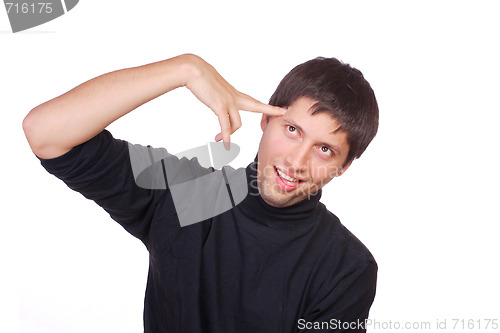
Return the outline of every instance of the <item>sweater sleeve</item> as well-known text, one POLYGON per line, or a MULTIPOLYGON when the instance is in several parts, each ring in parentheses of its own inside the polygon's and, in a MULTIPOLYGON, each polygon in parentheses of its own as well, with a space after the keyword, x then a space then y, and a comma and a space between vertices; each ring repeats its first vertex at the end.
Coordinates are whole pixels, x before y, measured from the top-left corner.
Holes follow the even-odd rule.
POLYGON ((94 201, 106 211, 131 234, 143 241, 149 228, 154 212, 155 203, 164 191, 153 190, 137 186, 134 177, 129 156, 128 142, 115 139, 106 129, 92 139, 72 149, 61 156, 50 159, 40 159, 42 165, 47 171, 63 181, 72 189, 80 193, 87 198, 94 201))
POLYGON ((369 310, 375 297, 377 274, 378 267, 375 261, 370 261, 352 272, 339 279, 334 279, 329 283, 325 282, 322 286, 320 291, 315 298, 315 302, 303 319, 298 331, 299 332, 366 332, 366 319, 368 318, 369 310))

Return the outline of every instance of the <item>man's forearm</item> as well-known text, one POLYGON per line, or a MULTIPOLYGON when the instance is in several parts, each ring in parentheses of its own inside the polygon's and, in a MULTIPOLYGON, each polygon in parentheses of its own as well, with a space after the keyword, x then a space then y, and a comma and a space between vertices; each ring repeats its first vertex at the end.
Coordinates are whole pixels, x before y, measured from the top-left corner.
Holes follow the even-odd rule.
POLYGON ((161 95, 178 87, 186 85, 189 77, 193 72, 192 62, 197 60, 195 55, 184 55, 178 57, 138 67, 121 70, 102 75, 86 82, 66 93, 34 108, 24 120, 23 127, 30 145, 34 153, 41 158, 51 158, 59 156, 96 135, 114 121, 143 104, 161 95))
POLYGON ((24 120, 23 127, 29 143, 34 153, 41 158, 53 158, 61 155, 78 145, 92 138, 114 121, 143 104, 169 91, 184 85, 203 103, 213 111, 218 118, 222 131, 215 136, 215 140, 229 143, 231 134, 241 126, 240 110, 264 113, 273 116, 282 116, 286 110, 259 102, 251 97, 238 91, 225 80, 213 67, 198 56, 188 54, 147 65, 121 70, 103 75, 84 83, 76 88, 33 109, 24 120))

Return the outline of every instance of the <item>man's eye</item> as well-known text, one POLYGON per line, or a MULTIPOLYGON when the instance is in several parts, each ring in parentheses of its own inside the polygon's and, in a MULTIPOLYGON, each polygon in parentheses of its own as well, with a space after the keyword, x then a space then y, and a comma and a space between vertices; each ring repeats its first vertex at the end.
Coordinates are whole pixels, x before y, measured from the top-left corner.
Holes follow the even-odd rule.
POLYGON ((328 147, 327 146, 324 146, 320 147, 321 154, 322 153, 326 155, 331 156, 333 155, 333 151, 328 147))

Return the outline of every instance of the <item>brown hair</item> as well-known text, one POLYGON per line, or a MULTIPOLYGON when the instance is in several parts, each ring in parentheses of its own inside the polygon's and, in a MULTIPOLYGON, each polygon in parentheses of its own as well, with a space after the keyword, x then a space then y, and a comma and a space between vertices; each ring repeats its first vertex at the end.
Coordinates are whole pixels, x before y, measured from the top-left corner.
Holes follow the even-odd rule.
POLYGON ((341 62, 335 58, 328 58, 318 57, 295 67, 284 77, 271 97, 269 104, 281 107, 287 107, 294 103, 299 97, 307 97, 318 102, 313 105, 312 115, 321 112, 327 112, 342 125, 338 130, 346 131, 350 148, 344 166, 353 160, 360 157, 375 136, 378 128, 379 111, 374 92, 359 70, 341 62))

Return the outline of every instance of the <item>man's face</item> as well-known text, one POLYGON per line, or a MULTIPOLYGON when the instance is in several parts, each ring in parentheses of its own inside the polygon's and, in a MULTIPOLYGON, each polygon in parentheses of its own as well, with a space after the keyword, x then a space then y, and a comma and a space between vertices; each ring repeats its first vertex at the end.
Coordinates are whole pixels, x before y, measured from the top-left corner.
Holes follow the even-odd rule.
POLYGON ((310 109, 317 102, 308 98, 301 97, 288 107, 286 115, 279 117, 270 117, 264 114, 261 124, 263 135, 259 147, 257 177, 259 191, 262 198, 269 204, 276 207, 286 207, 302 201, 316 192, 347 167, 342 168, 349 150, 347 138, 347 133, 342 131, 334 132, 340 126, 327 112, 322 112, 312 115, 310 109))

